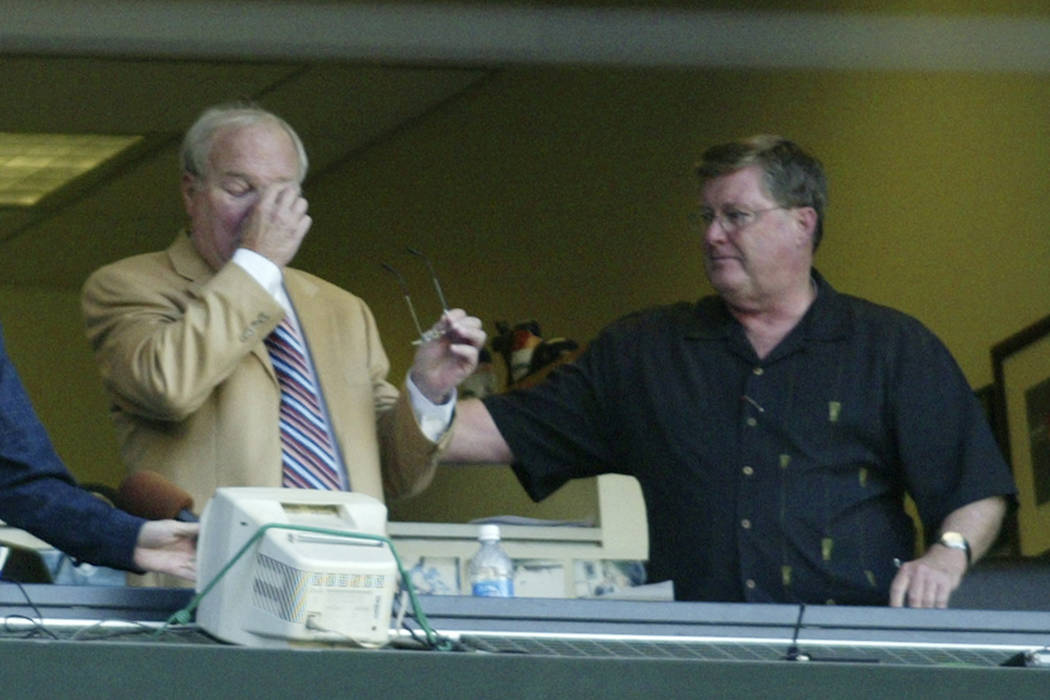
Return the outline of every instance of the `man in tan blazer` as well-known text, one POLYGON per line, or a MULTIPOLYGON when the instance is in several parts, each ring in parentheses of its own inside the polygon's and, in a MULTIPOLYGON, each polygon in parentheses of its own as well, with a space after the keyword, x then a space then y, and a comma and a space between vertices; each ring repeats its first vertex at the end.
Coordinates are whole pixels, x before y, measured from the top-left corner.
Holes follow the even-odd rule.
POLYGON ((156 470, 189 492, 200 509, 218 486, 279 486, 282 482, 282 445, 278 424, 281 393, 264 340, 286 316, 296 322, 305 338, 342 468, 342 487, 379 498, 407 496, 424 489, 432 478, 439 452, 450 438, 455 386, 472 372, 485 337, 479 321, 459 310, 448 311, 435 327, 437 338, 421 345, 402 393, 386 381, 389 365, 370 311, 361 299, 314 276, 288 267, 311 223, 300 188, 308 165, 299 137, 283 120, 254 106, 230 105, 207 110, 187 133, 183 146, 182 193, 191 224, 166 250, 127 258, 96 271, 84 285, 82 303, 88 333, 108 393, 125 463, 130 470, 156 470))

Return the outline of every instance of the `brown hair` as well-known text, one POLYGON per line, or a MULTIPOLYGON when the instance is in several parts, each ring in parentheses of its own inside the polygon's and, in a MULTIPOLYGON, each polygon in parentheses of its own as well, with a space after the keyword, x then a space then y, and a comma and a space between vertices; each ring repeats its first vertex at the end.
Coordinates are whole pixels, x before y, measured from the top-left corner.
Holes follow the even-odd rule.
POLYGON ((762 169, 768 193, 781 207, 811 207, 816 211, 817 221, 813 238, 814 251, 822 239, 824 211, 827 201, 827 187, 822 164, 791 141, 777 135, 763 134, 737 141, 711 147, 704 152, 696 171, 702 182, 723 176, 756 164, 762 169))

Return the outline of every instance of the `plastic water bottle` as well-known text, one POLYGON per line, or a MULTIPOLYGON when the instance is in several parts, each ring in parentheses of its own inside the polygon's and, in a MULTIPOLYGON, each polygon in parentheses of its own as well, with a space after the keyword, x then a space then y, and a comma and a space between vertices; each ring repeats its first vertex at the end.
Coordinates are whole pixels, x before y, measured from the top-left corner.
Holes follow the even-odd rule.
POLYGON ((468 572, 473 595, 491 597, 513 597, 513 563, 500 544, 500 531, 498 525, 485 524, 480 526, 479 533, 480 548, 469 563, 468 572))

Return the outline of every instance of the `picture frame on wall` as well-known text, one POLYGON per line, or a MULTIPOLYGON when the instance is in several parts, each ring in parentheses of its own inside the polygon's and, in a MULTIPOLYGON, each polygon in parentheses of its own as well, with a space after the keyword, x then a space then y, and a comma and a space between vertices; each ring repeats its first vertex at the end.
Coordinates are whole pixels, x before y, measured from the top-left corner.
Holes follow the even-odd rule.
POLYGON ((994 379, 993 409, 991 415, 994 430, 1004 455, 1011 467, 1018 490, 1017 533, 1019 553, 1025 556, 1036 556, 1050 550, 1050 315, 1030 325, 993 346, 991 353, 994 379))

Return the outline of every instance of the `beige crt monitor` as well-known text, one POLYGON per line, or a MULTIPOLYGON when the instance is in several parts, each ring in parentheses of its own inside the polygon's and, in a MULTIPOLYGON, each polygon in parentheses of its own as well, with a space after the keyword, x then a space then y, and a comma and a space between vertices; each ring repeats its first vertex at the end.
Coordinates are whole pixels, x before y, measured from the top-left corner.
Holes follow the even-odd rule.
POLYGON ((357 493, 273 488, 219 488, 202 513, 198 550, 197 592, 203 592, 245 545, 251 544, 202 597, 195 616, 201 628, 220 639, 243 645, 270 647, 323 644, 377 646, 388 643, 392 601, 398 582, 398 566, 387 542, 346 536, 341 533, 386 536, 386 508, 379 500, 357 493), (267 524, 275 527, 265 529, 253 543, 252 538, 267 524))

